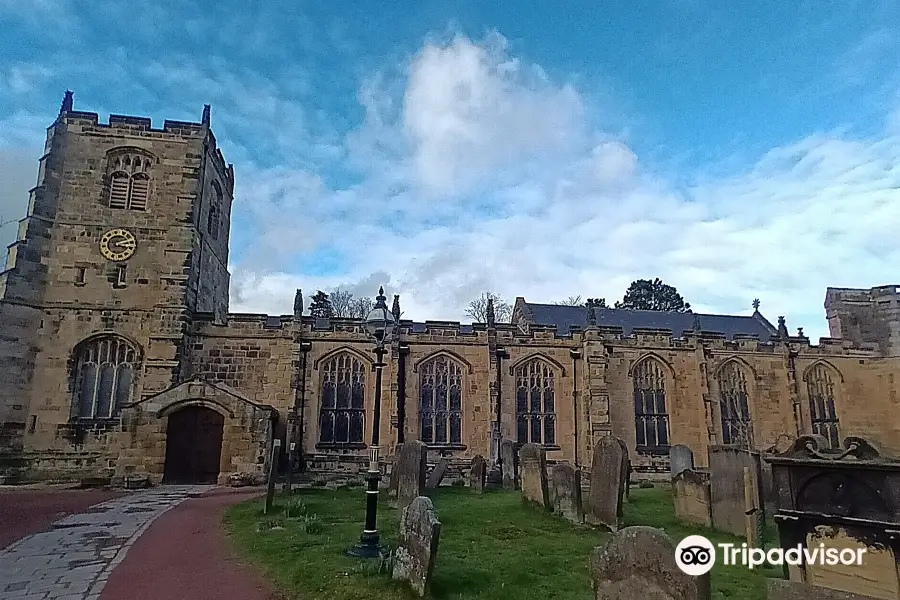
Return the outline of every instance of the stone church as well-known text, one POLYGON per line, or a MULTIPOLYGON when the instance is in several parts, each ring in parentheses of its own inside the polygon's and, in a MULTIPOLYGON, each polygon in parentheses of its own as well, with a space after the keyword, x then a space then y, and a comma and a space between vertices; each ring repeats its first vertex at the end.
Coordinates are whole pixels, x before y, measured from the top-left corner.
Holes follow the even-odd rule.
MULTIPOLYGON (((199 122, 166 121, 155 128, 148 118, 113 115, 103 123, 96 113, 76 111, 67 92, 57 119, 50 125, 35 185, 0 279, 0 475, 34 478, 146 474, 155 482, 224 481, 233 474, 260 473, 275 438, 307 472, 353 473, 365 470, 372 433, 376 376, 374 347, 360 320, 304 316, 300 291, 292 315, 229 314, 228 240, 236 177, 215 143, 207 105, 199 122)), ((517 297, 511 323, 400 320, 381 369, 380 444, 389 460, 397 443, 418 438, 429 446, 431 460, 445 455, 460 467, 478 453, 495 462, 500 438, 542 444, 550 460, 589 465, 594 442, 611 433, 625 440, 638 476, 666 472, 669 444, 689 444, 702 465, 708 446, 736 444, 763 450, 802 433, 821 433, 834 443, 859 433, 900 454, 900 286, 865 289, 828 288, 824 307, 832 336, 813 343, 799 331, 792 335, 781 317, 774 325, 757 310, 746 316, 620 310, 535 304, 517 297)), ((399 318, 400 297, 387 300, 399 318)))

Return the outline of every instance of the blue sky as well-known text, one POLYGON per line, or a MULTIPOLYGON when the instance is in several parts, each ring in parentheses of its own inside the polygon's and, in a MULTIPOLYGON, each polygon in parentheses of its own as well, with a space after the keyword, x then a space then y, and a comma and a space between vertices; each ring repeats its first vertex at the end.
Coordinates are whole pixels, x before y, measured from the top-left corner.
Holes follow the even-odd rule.
MULTIPOLYGON (((467 302, 487 288, 507 297, 549 302, 577 294, 618 299, 633 278, 658 276, 675 285, 697 310, 749 314, 754 296, 771 319, 782 313, 812 336, 827 335, 822 306, 826 286, 898 284, 900 195, 900 5, 893 1, 852 3, 668 0, 548 3, 423 2, 186 2, 120 3, 66 0, 0 0, 0 220, 22 216, 47 127, 66 88, 74 89, 77 109, 196 121, 205 102, 213 105, 213 128, 228 160, 235 163, 237 186, 232 228, 232 311, 290 312, 293 290, 342 287, 368 294, 382 284, 401 295, 406 317, 460 319, 467 302)), ((10 243, 15 226, 0 227, 0 242, 10 243)))

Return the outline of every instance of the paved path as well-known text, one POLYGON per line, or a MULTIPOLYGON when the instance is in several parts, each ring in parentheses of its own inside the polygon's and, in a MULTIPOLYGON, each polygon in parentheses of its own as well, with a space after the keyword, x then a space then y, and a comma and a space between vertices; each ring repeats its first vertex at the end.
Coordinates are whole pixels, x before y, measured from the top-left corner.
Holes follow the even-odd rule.
POLYGON ((0 552, 0 598, 7 600, 97 600, 114 568, 122 561, 132 544, 155 519, 192 495, 208 490, 208 486, 166 486, 135 493, 94 506, 88 512, 72 515, 56 522, 51 530, 24 538, 0 552))
POLYGON ((70 514, 83 512, 93 505, 114 498, 123 496, 127 492, 103 490, 86 490, 39 487, 30 488, 16 486, 0 487, 0 550, 22 538, 48 529, 52 523, 70 514))
POLYGON ((260 573, 234 554, 221 524, 225 507, 265 493, 263 489, 241 489, 218 488, 199 498, 192 498, 180 504, 157 520, 135 543, 124 560, 111 574, 99 600, 274 600, 280 597, 260 573))

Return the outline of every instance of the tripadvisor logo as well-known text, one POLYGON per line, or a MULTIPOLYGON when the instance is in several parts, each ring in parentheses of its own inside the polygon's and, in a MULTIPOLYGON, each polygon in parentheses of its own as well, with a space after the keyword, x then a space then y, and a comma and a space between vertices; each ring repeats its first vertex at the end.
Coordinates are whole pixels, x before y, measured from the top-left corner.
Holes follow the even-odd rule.
MULTIPOLYGON (((717 545, 721 552, 723 565, 743 565, 750 569, 766 564, 777 566, 785 564, 796 566, 806 564, 835 566, 840 565, 862 565, 865 548, 841 548, 827 547, 821 543, 816 547, 807 547, 802 544, 791 548, 773 548, 767 551, 761 548, 753 548, 744 543, 739 546, 731 543, 721 543, 717 545)), ((705 536, 693 535, 685 538, 676 546, 675 561, 680 570, 689 575, 696 576, 702 575, 710 571, 716 562, 716 548, 705 536)))
POLYGON ((708 573, 716 562, 715 547, 705 536, 693 535, 685 538, 676 546, 675 557, 677 566, 685 573, 692 576, 699 576, 708 573))

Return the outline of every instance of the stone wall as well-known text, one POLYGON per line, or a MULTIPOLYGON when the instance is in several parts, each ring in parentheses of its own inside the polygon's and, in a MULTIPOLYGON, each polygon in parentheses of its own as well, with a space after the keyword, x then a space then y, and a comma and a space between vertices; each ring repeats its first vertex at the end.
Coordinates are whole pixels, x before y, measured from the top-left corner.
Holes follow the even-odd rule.
POLYGON ((188 406, 201 406, 216 411, 225 417, 219 466, 219 484, 227 483, 230 475, 250 473, 262 477, 268 448, 271 440, 275 411, 271 407, 253 402, 235 390, 221 384, 210 384, 200 380, 193 380, 151 397, 122 410, 122 430, 113 435, 109 450, 117 457, 115 472, 119 477, 135 473, 149 474, 154 484, 162 481, 166 464, 166 436, 169 414, 188 406))
POLYGON ((884 356, 900 356, 900 285, 877 286, 869 289, 835 288, 828 287, 826 294, 825 308, 831 336, 849 341, 856 345, 874 344, 884 356))

